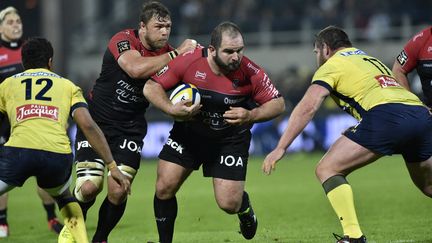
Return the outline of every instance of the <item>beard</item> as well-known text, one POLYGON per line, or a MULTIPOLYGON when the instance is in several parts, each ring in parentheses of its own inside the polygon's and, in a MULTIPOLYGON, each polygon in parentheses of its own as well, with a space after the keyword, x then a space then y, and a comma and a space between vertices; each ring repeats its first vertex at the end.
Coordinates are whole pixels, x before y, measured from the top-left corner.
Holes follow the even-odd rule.
POLYGON ((160 49, 166 45, 167 41, 168 40, 154 40, 149 37, 149 35, 145 35, 144 38, 147 44, 150 46, 151 50, 156 50, 160 49))
POLYGON ((216 64, 223 70, 227 72, 229 72, 236 71, 240 66, 240 61, 242 60, 231 62, 233 63, 226 64, 222 61, 217 53, 216 54, 215 59, 214 59, 216 64))

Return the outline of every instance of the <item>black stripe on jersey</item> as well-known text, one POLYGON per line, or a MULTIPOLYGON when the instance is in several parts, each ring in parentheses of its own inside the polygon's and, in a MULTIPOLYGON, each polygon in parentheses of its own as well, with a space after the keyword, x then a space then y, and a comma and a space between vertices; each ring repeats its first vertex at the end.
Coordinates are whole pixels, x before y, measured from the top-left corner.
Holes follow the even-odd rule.
POLYGON ((3 120, 6 116, 6 114, 2 112, 0 112, 0 122, 3 121, 3 120))
MULTIPOLYGON (((357 102, 352 98, 342 95, 342 94, 335 91, 334 90, 331 94, 335 96, 341 100, 342 100, 348 104, 357 111, 358 114, 362 117, 366 112, 367 111, 363 109, 358 102, 357 102)), ((342 109, 352 115, 354 114, 349 113, 344 107, 341 107, 342 109)))
POLYGON ((319 80, 316 80, 312 82, 312 84, 316 84, 321 86, 325 88, 330 92, 334 91, 333 90, 333 88, 327 83, 323 81, 319 80))
POLYGON ((87 103, 83 102, 79 102, 75 104, 71 107, 70 112, 70 114, 69 114, 72 119, 73 117, 72 115, 74 110, 80 107, 84 107, 88 109, 88 107, 87 103))

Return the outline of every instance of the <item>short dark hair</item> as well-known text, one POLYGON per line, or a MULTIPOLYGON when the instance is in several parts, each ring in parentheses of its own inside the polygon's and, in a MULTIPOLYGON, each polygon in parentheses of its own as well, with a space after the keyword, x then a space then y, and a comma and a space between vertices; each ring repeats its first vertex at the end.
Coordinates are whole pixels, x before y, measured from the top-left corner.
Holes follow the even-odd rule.
POLYGON ((340 28, 335 26, 328 26, 320 31, 315 37, 315 43, 318 47, 322 47, 324 43, 325 44, 328 45, 331 50, 335 50, 341 47, 352 47, 352 44, 346 32, 340 28))
POLYGON ((235 37, 240 34, 241 36, 242 34, 242 33, 239 27, 235 24, 227 21, 228 22, 223 22, 216 26, 214 29, 211 34, 211 39, 210 43, 213 47, 217 49, 220 47, 222 40, 222 35, 224 32, 228 32, 228 33, 231 37, 235 37))
POLYGON ((23 44, 21 52, 22 60, 23 65, 25 69, 42 68, 48 68, 49 59, 53 57, 53 48, 50 42, 46 39, 39 37, 35 37, 29 39, 23 44))
POLYGON ((143 4, 140 16, 140 21, 142 21, 145 25, 149 22, 152 17, 157 16, 161 17, 162 18, 170 17, 171 14, 167 7, 165 6, 161 3, 157 1, 150 1, 143 4))

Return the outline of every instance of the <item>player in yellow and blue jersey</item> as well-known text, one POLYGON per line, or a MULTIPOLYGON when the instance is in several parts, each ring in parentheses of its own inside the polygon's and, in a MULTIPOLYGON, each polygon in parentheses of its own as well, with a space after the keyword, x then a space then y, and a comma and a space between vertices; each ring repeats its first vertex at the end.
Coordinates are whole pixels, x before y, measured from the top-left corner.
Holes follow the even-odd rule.
POLYGON ((312 82, 301 101, 297 105, 290 116, 290 120, 277 146, 265 159, 263 163, 263 171, 268 174, 275 169, 275 165, 283 156, 288 147, 312 118, 327 96, 331 96, 339 106, 359 120, 358 125, 349 129, 339 138, 322 158, 316 168, 316 175, 322 184, 325 192, 341 223, 344 235, 340 236, 334 234, 339 243, 366 243, 366 238, 360 228, 355 210, 352 190, 346 179, 351 172, 372 162, 385 155, 402 154, 414 184, 427 196, 432 198, 432 117, 429 111, 415 95, 402 87, 396 81, 390 69, 379 60, 352 46, 348 36, 342 29, 333 26, 329 26, 318 33, 315 40, 314 50, 319 68, 313 77, 312 82))
MULTIPOLYGON (((51 44, 46 39, 38 38, 32 38, 25 43, 22 48, 22 60, 25 71, 8 78, 0 84, 0 113, 3 119, 8 119, 11 125, 11 135, 8 141, 0 150, 0 195, 18 186, 22 186, 30 176, 35 176, 39 187, 47 191, 57 202, 65 224, 73 236, 76 242, 88 242, 83 216, 79 205, 69 191, 69 186, 71 182, 72 159, 72 153, 69 139, 66 132, 68 116, 72 117, 87 137, 92 145, 107 165, 113 177, 123 186, 125 190, 130 191, 130 182, 118 169, 102 132, 90 116, 80 88, 75 85, 70 81, 50 71, 52 64, 53 50, 51 44)), ((66 237, 61 234, 58 241, 66 237)))

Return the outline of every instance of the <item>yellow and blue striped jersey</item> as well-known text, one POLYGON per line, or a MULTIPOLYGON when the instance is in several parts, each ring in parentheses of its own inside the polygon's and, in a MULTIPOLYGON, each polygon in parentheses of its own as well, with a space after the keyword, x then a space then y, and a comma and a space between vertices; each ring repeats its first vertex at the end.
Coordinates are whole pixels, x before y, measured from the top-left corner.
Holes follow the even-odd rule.
POLYGON ((85 99, 83 97, 81 89, 70 81, 46 69, 30 69, 10 77, 0 84, 0 111, 3 115, 7 115, 11 125, 11 135, 8 141, 5 145, 15 147, 35 149, 65 154, 71 152, 69 137, 67 135, 67 122, 74 109, 78 107, 87 106, 85 99))
POLYGON ((352 47, 350 48, 345 48, 337 52, 331 57, 317 70, 312 79, 312 83, 322 85, 331 92, 331 96, 340 107, 352 115, 360 121, 363 113, 378 105, 389 103, 400 103, 410 105, 423 105, 418 97, 398 84, 390 69, 377 59, 368 55, 361 50, 352 47))

